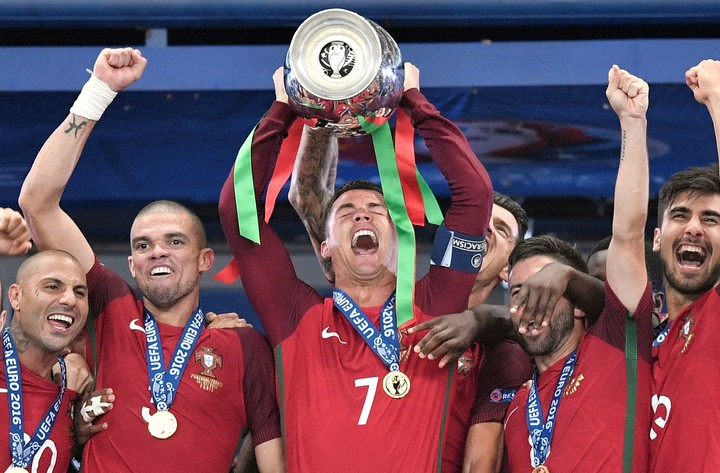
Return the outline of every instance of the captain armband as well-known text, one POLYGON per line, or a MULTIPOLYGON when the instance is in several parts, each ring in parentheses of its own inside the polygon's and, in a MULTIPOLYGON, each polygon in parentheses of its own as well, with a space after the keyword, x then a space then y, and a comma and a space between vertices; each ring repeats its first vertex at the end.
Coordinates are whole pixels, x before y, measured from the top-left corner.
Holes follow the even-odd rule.
POLYGON ((70 112, 78 116, 95 121, 99 120, 105 110, 113 100, 117 94, 106 83, 99 79, 93 74, 83 87, 80 93, 70 110, 70 112))
POLYGON ((469 235, 447 229, 443 223, 437 230, 431 254, 431 259, 430 264, 446 267, 458 271, 470 273, 477 273, 481 266, 483 257, 486 251, 486 243, 484 235, 469 235))

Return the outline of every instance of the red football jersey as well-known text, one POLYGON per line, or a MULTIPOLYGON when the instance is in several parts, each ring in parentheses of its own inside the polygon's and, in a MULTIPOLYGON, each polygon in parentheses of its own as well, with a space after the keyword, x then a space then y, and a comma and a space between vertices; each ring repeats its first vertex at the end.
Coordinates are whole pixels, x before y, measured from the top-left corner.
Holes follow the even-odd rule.
MULTIPOLYGON (((579 344, 575 368, 566 385, 558 407, 554 433, 545 465, 552 473, 591 472, 622 472, 622 464, 626 403, 626 367, 624 354, 626 310, 606 283, 606 306, 598 321, 586 330, 579 344)), ((648 432, 650 413, 648 402, 651 390, 650 357, 652 300, 649 285, 635 310, 638 339, 638 382, 633 471, 637 473, 647 472, 648 432)), ((519 390, 507 413, 505 423, 505 438, 510 471, 531 471, 531 443, 526 418, 526 407, 529 390, 525 388, 519 390)), ((539 376, 538 386, 544 421, 566 359, 558 361, 539 376)))
POLYGON ((650 433, 651 456, 650 471, 660 473, 681 472, 720 472, 720 434, 717 427, 720 423, 720 379, 715 372, 720 364, 720 350, 718 346, 720 296, 717 287, 707 292, 678 315, 667 332, 660 335, 653 346, 653 374, 655 385, 651 403, 654 412, 650 433))
MULTIPOLYGON (((142 302, 121 278, 97 262, 87 276, 92 310, 97 316, 98 375, 97 388, 112 387, 116 398, 113 409, 103 416, 103 421, 108 423, 109 429, 92 437, 84 451, 83 470, 95 472, 141 471, 228 471, 243 428, 249 424, 255 444, 280 436, 274 382, 272 351, 262 335, 251 329, 209 329, 203 330, 182 376, 175 399, 169 409, 177 419, 178 426, 174 436, 162 440, 151 436, 148 430, 148 418, 157 411, 151 401, 147 363, 142 302)), ((158 323, 164 359, 167 366, 184 328, 158 323)))
MULTIPOLYGON (((48 438, 42 443, 40 448, 26 469, 31 473, 65 473, 72 456, 73 437, 72 422, 70 415, 71 404, 77 395, 72 389, 66 389, 53 427, 48 438)), ((23 423, 25 434, 24 441, 28 441, 44 417, 49 407, 55 402, 60 391, 60 386, 47 379, 41 378, 29 370, 21 367, 21 373, 23 404, 23 423)), ((9 424, 10 420, 4 367, 0 368, 0 470, 5 471, 12 463, 9 442, 9 424)))

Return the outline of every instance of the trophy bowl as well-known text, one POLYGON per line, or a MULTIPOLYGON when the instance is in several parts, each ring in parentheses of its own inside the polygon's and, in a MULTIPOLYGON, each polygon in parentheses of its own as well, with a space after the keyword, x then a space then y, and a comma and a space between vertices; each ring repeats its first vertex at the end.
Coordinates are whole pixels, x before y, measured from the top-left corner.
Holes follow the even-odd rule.
POLYGON ((318 120, 316 126, 329 128, 339 137, 348 137, 366 133, 357 117, 369 120, 389 117, 397 107, 403 95, 404 70, 401 53, 393 38, 379 25, 353 12, 342 9, 327 9, 314 14, 305 20, 294 33, 286 58, 284 78, 290 105, 301 118, 318 120))

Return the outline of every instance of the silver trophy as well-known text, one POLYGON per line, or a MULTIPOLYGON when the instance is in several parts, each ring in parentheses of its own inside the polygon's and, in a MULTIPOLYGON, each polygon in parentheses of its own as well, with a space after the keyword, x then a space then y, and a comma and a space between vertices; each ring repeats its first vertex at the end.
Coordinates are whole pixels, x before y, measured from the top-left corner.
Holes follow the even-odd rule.
POLYGON ((342 9, 328 9, 316 13, 305 20, 294 34, 286 57, 285 72, 285 83, 290 105, 300 117, 317 120, 317 126, 330 128, 338 137, 347 137, 365 133, 357 117, 372 121, 390 116, 398 106, 403 94, 404 71, 401 53, 393 38, 379 25, 353 12, 342 9))

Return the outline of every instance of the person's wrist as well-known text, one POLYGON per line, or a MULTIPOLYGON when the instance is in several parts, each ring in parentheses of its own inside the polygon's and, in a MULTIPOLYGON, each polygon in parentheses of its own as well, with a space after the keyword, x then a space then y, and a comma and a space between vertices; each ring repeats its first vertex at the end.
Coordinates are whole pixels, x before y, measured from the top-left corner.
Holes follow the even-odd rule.
POLYGON ((106 83, 93 74, 83 87, 74 104, 70 109, 71 113, 97 122, 118 93, 113 91, 106 83))

